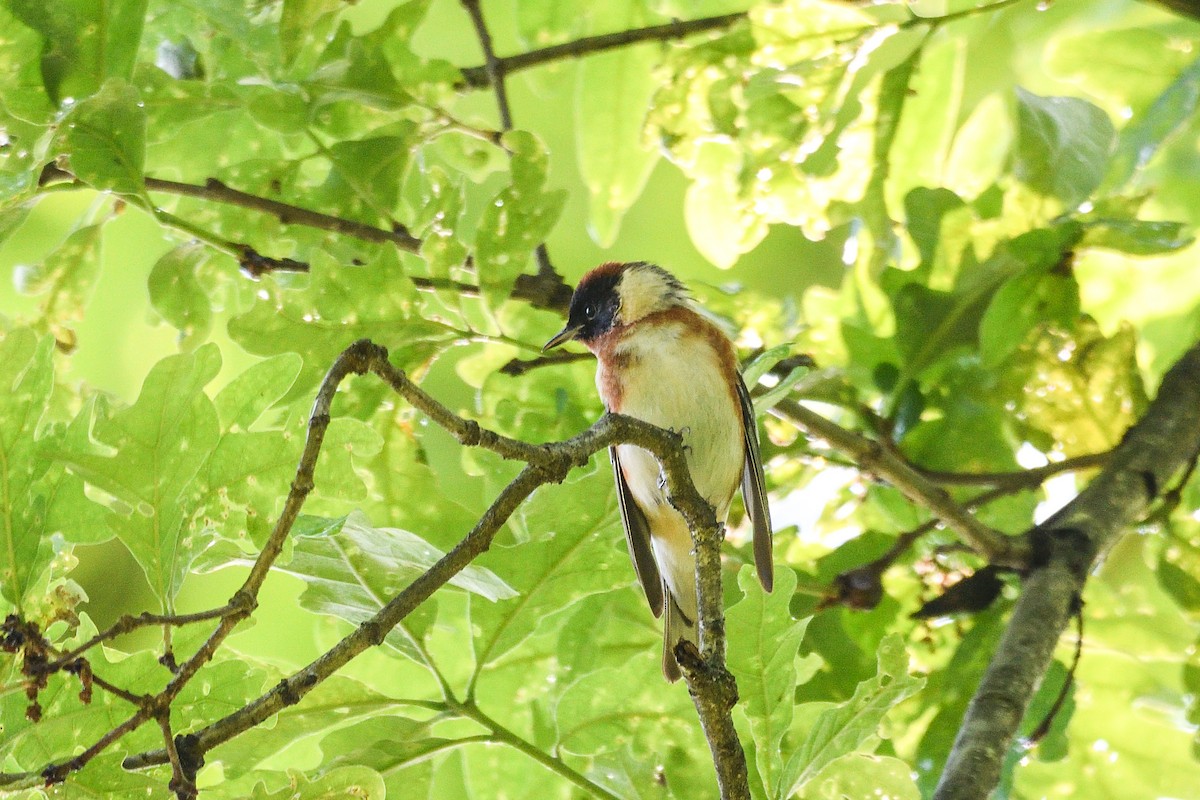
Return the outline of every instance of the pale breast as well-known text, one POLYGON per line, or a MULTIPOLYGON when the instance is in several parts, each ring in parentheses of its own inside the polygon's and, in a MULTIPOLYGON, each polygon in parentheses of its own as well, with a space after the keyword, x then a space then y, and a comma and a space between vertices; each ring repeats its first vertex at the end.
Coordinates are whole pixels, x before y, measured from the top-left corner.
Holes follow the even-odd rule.
MULTIPOLYGON (((723 519, 741 476, 744 463, 744 445, 740 412, 729 386, 728 370, 733 366, 722 361, 731 357, 731 351, 718 352, 713 345, 716 330, 699 329, 674 321, 664 324, 634 326, 602 360, 596 381, 605 399, 620 399, 611 409, 681 433, 695 486, 723 519), (614 383, 619 383, 619 392, 614 393, 614 383)), ((666 502, 665 492, 659 485, 659 467, 653 456, 638 447, 620 446, 620 456, 630 487, 639 505, 648 510, 666 502)))

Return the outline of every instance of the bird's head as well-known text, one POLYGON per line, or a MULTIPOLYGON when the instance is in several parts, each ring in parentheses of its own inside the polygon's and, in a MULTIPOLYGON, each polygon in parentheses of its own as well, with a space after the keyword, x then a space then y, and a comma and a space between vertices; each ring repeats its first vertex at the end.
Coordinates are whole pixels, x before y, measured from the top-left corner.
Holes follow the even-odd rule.
POLYGON ((619 326, 630 325, 653 313, 688 303, 686 288, 673 275, 658 266, 644 262, 620 263, 610 262, 598 266, 582 277, 572 297, 566 326, 546 343, 542 350, 551 349, 573 339, 588 345, 619 326))

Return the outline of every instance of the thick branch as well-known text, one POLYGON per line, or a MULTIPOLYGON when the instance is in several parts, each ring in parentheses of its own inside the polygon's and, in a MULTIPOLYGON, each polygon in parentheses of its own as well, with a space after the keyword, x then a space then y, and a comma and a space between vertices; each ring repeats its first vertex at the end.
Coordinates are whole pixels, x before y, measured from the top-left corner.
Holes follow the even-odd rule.
POLYGON ((1027 577, 1009 624, 965 716, 935 795, 935 800, 985 800, 998 783, 1002 766, 1029 702, 1048 665, 1061 632, 1066 629, 1092 566, 1128 527, 1140 518, 1176 472, 1197 458, 1200 448, 1200 343, 1187 352, 1164 377, 1157 397, 1141 420, 1129 430, 1104 469, 1081 494, 1032 532, 1034 567, 1027 577))
MULTIPOLYGON (((669 23, 587 37, 561 44, 497 59, 493 69, 502 76, 526 69, 557 61, 581 57, 647 41, 668 41, 682 38, 697 33, 726 28, 746 18, 745 12, 686 21, 674 21, 669 23)), ((490 86, 489 73, 493 65, 486 64, 478 66, 463 68, 461 71, 466 87, 481 89, 490 86)))

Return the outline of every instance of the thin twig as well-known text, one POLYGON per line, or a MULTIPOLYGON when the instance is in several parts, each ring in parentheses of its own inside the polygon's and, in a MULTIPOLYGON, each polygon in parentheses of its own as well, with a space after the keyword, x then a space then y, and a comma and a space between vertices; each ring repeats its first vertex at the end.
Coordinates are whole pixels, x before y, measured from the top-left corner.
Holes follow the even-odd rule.
POLYGON ((164 739, 165 747, 172 770, 172 777, 168 786, 168 790, 175 794, 178 800, 194 800, 198 793, 194 778, 184 768, 176 743, 170 722, 168 708, 158 715, 158 723, 164 739))
MULTIPOLYGON (((882 574, 922 536, 938 527, 942 522, 936 517, 898 535, 891 548, 878 558, 866 564, 839 573, 818 607, 823 608, 838 604, 858 610, 874 609, 883 598, 882 574)), ((1025 471, 996 473, 933 473, 918 468, 919 472, 935 480, 963 485, 996 484, 991 488, 962 502, 964 509, 972 511, 1003 497, 1039 486, 1052 476, 1069 471, 1089 469, 1104 463, 1110 457, 1111 452, 1076 457, 1025 471)))
MULTIPOLYGON (((653 41, 665 42, 680 39, 694 34, 728 28, 747 18, 746 12, 729 14, 683 21, 677 20, 667 23, 587 37, 510 56, 499 57, 493 67, 505 76, 520 71, 555 62, 584 57, 630 45, 653 41)), ((970 16, 997 11, 1024 0, 1000 0, 988 5, 976 6, 939 17, 912 17, 896 26, 903 29, 924 26, 939 27, 970 16)), ((489 77, 489 64, 460 68, 465 88, 483 89, 491 85, 489 77)), ((814 38, 835 36, 841 33, 862 33, 878 27, 873 25, 850 31, 820 31, 814 38)))
POLYGON ((82 644, 64 653, 49 666, 56 669, 76 659, 94 647, 104 642, 147 626, 167 625, 179 627, 222 617, 235 610, 229 603, 218 608, 187 614, 165 615, 146 612, 136 615, 124 615, 103 631, 98 633, 82 644))
POLYGON ((590 352, 573 352, 564 350, 543 355, 533 359, 521 359, 515 358, 504 364, 498 371, 502 374, 513 377, 518 377, 536 369, 547 366, 555 366, 587 360, 595 358, 590 352))
MULTIPOLYGON (((507 93, 506 80, 507 72, 502 60, 496 56, 491 35, 482 12, 480 0, 461 0, 463 6, 471 19, 481 46, 485 61, 484 68, 485 86, 490 86, 495 94, 501 129, 504 133, 513 129, 513 119, 507 93)), ((561 284, 561 279, 553 266, 545 243, 541 242, 536 246, 534 254, 537 267, 537 278, 543 281, 557 281, 561 284)))
POLYGON ((1082 470, 1103 466, 1111 457, 1112 451, 1081 455, 1025 470, 977 473, 950 472, 926 469, 917 465, 913 465, 915 469, 927 478, 940 484, 965 486, 976 485, 1010 486, 1018 489, 1042 484, 1048 478, 1063 472, 1082 470))
POLYGON ((902 459, 878 443, 846 429, 806 408, 794 400, 783 400, 772 409, 773 414, 798 426, 809 435, 826 441, 835 449, 849 456, 864 471, 876 475, 894 486, 910 500, 926 508, 991 563, 1000 566, 1023 568, 1028 562, 1028 544, 1021 539, 1006 536, 980 522, 950 496, 946 490, 937 486, 902 459))
POLYGON ((63 782, 68 774, 81 769, 97 756, 117 741, 144 723, 149 716, 149 712, 144 708, 138 710, 135 714, 104 734, 92 745, 79 754, 68 760, 49 765, 39 773, 23 773, 0 775, 0 787, 10 790, 35 787, 40 784, 47 786, 63 782))
POLYGON ((421 241, 410 234, 407 229, 398 225, 393 231, 307 209, 234 189, 214 178, 207 179, 203 185, 185 183, 146 176, 145 183, 147 191, 168 193, 232 205, 272 215, 285 225, 299 225, 333 232, 376 243, 390 243, 405 251, 415 253, 419 251, 421 241))
POLYGON ((491 87, 496 97, 501 127, 505 131, 511 130, 513 126, 511 110, 508 101, 505 83, 506 72, 494 50, 491 36, 482 13, 480 0, 461 0, 462 5, 469 15, 479 40, 485 61, 484 67, 485 85, 491 87))
MULTIPOLYGON (((556 61, 581 57, 643 42, 676 40, 696 33, 727 28, 747 17, 745 12, 737 13, 685 21, 678 21, 641 28, 585 37, 577 40, 516 55, 498 58, 492 68, 506 76, 515 72, 556 61)), ((462 73, 465 85, 470 88, 485 88, 490 85, 489 64, 479 66, 463 68, 462 73)))

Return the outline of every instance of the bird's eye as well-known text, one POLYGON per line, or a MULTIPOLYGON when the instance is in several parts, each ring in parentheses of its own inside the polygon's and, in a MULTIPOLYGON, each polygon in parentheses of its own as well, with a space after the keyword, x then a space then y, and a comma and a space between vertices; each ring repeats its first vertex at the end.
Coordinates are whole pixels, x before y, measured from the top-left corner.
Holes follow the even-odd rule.
POLYGON ((590 320, 595 318, 597 313, 597 307, 593 304, 589 304, 584 307, 583 312, 585 317, 590 320))

